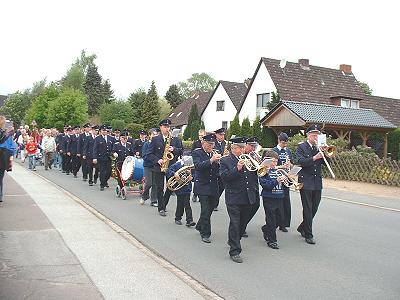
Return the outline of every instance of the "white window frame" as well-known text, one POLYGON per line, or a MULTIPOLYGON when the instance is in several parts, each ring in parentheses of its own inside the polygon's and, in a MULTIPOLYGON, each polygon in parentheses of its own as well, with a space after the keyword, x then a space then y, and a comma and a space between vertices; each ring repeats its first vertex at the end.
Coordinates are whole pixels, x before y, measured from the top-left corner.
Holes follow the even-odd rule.
POLYGON ((259 108, 267 108, 267 105, 270 100, 271 94, 269 93, 264 93, 260 94, 257 94, 256 97, 256 107, 259 108), (261 95, 261 105, 259 105, 259 98, 261 95))
POLYGON ((221 101, 216 101, 216 111, 225 111, 225 100, 219 100, 221 101), (218 103, 219 104, 222 103, 222 109, 219 109, 218 103))
POLYGON ((359 100, 350 99, 346 98, 342 98, 341 101, 341 107, 354 108, 358 109, 359 107, 359 100))
POLYGON ((227 129, 228 129, 228 121, 222 121, 222 126, 220 127, 227 129))

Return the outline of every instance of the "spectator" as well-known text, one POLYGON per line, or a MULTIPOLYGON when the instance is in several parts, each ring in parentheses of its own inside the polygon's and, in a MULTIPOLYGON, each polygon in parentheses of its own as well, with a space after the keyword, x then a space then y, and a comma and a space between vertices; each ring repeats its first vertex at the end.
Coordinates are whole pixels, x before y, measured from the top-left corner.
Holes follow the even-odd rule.
POLYGON ((56 145, 54 137, 51 134, 51 130, 47 129, 42 141, 42 146, 44 157, 44 162, 45 170, 52 169, 52 165, 55 151, 56 151, 56 145))
POLYGON ((29 161, 29 169, 36 171, 36 156, 38 148, 38 146, 33 137, 31 137, 30 136, 29 141, 26 145, 26 149, 29 161))
POLYGON ((6 119, 4 116, 0 116, 0 202, 4 201, 3 200, 3 180, 5 171, 10 171, 12 167, 12 161, 14 153, 16 149, 16 146, 13 140, 12 136, 13 132, 7 132, 5 128, 6 119))

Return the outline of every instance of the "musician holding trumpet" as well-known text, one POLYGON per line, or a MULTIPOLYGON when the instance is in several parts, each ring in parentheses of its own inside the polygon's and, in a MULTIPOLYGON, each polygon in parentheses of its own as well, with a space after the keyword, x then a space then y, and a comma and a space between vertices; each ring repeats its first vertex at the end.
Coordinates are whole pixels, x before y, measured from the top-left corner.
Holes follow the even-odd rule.
POLYGON ((313 218, 317 212, 321 199, 322 184, 321 165, 325 163, 324 155, 322 152, 326 147, 318 148, 318 136, 321 132, 321 129, 319 125, 314 124, 306 129, 307 140, 298 146, 297 151, 297 155, 298 163, 302 168, 299 174, 299 182, 303 183, 303 187, 300 192, 303 210, 303 222, 298 226, 297 231, 305 238, 305 242, 309 244, 314 244, 316 243, 313 236, 312 227, 313 218))

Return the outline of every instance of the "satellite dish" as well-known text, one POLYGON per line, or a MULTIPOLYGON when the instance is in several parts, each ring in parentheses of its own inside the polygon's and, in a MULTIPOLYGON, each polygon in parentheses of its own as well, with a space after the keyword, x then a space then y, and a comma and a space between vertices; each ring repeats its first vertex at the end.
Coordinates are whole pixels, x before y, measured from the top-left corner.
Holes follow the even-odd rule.
POLYGON ((287 63, 285 59, 281 59, 280 63, 279 64, 280 68, 283 69, 285 68, 286 64, 287 63))

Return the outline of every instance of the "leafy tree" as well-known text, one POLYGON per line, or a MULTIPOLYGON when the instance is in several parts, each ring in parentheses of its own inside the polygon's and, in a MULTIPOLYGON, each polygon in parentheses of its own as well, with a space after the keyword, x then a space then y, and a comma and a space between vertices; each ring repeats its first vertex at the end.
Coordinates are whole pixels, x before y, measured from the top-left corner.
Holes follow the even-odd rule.
POLYGON ((262 147, 267 148, 271 148, 277 145, 277 137, 274 131, 270 128, 264 126, 262 129, 262 136, 261 143, 262 147))
POLYGON ((359 85, 366 95, 372 95, 373 91, 369 86, 367 83, 359 81, 357 81, 359 85))
POLYGON ((178 86, 175 84, 174 84, 170 86, 165 96, 165 98, 168 102, 172 109, 176 108, 183 100, 183 98, 179 92, 178 86))
POLYGON ((70 89, 64 89, 57 98, 49 104, 48 111, 47 121, 49 126, 57 128, 61 130, 65 124, 81 124, 88 120, 88 108, 86 96, 82 92, 78 90, 70 89))
POLYGON ((102 85, 102 87, 104 102, 106 103, 110 103, 114 101, 115 101, 114 91, 111 89, 111 85, 109 80, 107 78, 102 85))
POLYGON ((127 128, 129 132, 132 137, 137 138, 139 137, 139 131, 144 129, 143 125, 141 124, 134 123, 130 123, 126 125, 126 130, 127 128))
POLYGON ((253 131, 248 117, 247 117, 245 118, 244 118, 241 126, 240 135, 243 137, 247 137, 251 136, 253 131))
POLYGON ((100 107, 104 102, 102 82, 102 79, 99 73, 98 74, 97 66, 93 64, 89 64, 84 84, 84 88, 88 101, 89 113, 91 116, 95 115, 98 111, 100 107))
POLYGON ((183 135, 183 139, 186 140, 196 140, 198 137, 198 132, 201 127, 201 119, 198 112, 197 104, 195 102, 192 106, 189 114, 187 127, 185 129, 183 135))
POLYGON ((262 137, 262 130, 260 121, 260 117, 258 116, 257 116, 253 123, 252 129, 253 129, 252 135, 258 138, 259 141, 261 141, 262 137))
POLYGON ((47 113, 49 105, 52 101, 56 100, 59 95, 59 91, 55 84, 52 84, 46 88, 41 95, 38 96, 33 102, 27 113, 25 120, 26 120, 27 124, 31 124, 32 121, 35 120, 39 128, 48 126, 47 119, 47 113))
POLYGON ((211 91, 214 89, 218 82, 209 75, 205 73, 195 73, 185 82, 179 82, 178 85, 180 94, 182 95, 184 99, 186 99, 190 97, 195 91, 200 91, 204 92, 211 91))
POLYGON ((111 124, 117 120, 121 120, 123 123, 122 128, 127 124, 132 122, 133 116, 133 110, 129 102, 125 101, 115 101, 110 103, 105 103, 100 107, 99 114, 101 123, 107 124, 111 124))
POLYGON ((110 122, 110 126, 111 125, 113 129, 117 129, 122 130, 125 128, 126 124, 123 120, 118 119, 114 119, 110 122))
POLYGON ((143 105, 147 96, 147 95, 146 91, 142 88, 135 90, 135 92, 131 93, 128 99, 133 111, 133 123, 141 124, 143 121, 143 114, 142 116, 143 109, 143 105))
POLYGON ((272 110, 278 103, 279 105, 280 99, 280 97, 279 92, 275 93, 276 92, 272 92, 271 97, 271 102, 270 100, 267 104, 267 108, 270 110, 272 110))
POLYGON ((233 136, 239 136, 241 133, 241 128, 238 113, 234 118, 232 122, 230 123, 228 139, 229 139, 233 136))
POLYGON ((169 103, 163 99, 159 99, 160 115, 160 122, 163 119, 167 118, 170 115, 171 111, 171 107, 169 103))
POLYGON ((148 129, 150 128, 157 127, 159 122, 160 111, 159 102, 159 98, 154 81, 153 80, 151 86, 148 91, 147 95, 145 98, 143 105, 143 112, 142 110, 143 122, 144 128, 148 129))

